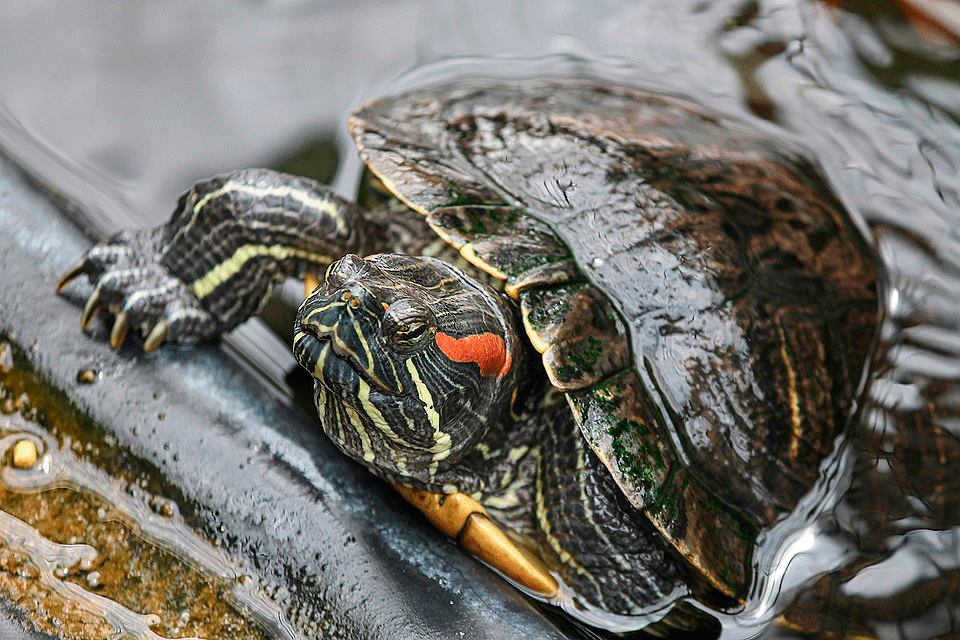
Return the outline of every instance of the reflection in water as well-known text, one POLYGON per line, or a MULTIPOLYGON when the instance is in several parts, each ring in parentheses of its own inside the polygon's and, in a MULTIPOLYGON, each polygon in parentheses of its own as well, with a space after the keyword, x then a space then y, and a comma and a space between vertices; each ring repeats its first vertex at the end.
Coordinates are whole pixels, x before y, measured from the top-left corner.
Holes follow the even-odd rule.
MULTIPOLYGON (((42 628, 51 625, 58 633, 105 637, 109 633, 150 640, 167 638, 150 629, 162 624, 180 638, 184 627, 204 630, 203 636, 216 637, 222 634, 253 639, 267 637, 257 627, 271 629, 271 637, 295 638, 281 611, 240 572, 226 554, 195 534, 178 514, 175 503, 159 497, 148 498, 141 492, 125 490, 114 478, 74 454, 69 445, 60 447, 51 432, 15 413, 0 416, 0 488, 4 495, 4 511, 0 511, 0 546, 7 549, 3 569, 12 576, 33 577, 38 581, 5 585, 39 604, 33 612, 42 628), (65 536, 81 522, 89 522, 81 538, 104 549, 104 558, 90 544, 59 544, 19 518, 37 521, 54 537, 65 536), (24 439, 36 445, 39 457, 30 468, 16 468, 11 462, 11 449, 24 439), (173 593, 194 594, 172 611, 176 599, 168 594, 158 601, 153 589, 163 590, 169 582, 173 593), (252 621, 217 603, 223 598, 253 615, 252 621), (123 604, 164 613, 164 619, 154 613, 140 614, 123 604), (205 604, 212 583, 216 593, 212 606, 205 604), (140 592, 143 600, 130 603, 130 595, 140 592), (141 549, 138 556, 126 557, 133 549, 141 549), (198 569, 203 573, 199 581, 193 573, 198 569), (116 553, 118 540, 125 552, 116 553)), ((37 402, 23 394, 21 402, 37 402)))
MULTIPOLYGON (((155 633, 149 628, 160 623, 159 615, 151 614, 141 615, 107 598, 97 595, 77 584, 63 580, 70 570, 77 567, 82 571, 90 571, 96 556, 96 548, 83 544, 64 545, 53 542, 42 536, 34 528, 0 510, 0 543, 25 555, 27 564, 36 570, 39 583, 70 606, 78 608, 103 619, 109 626, 99 633, 116 633, 124 637, 147 640, 165 640, 164 636, 155 633)), ((88 572, 87 577, 91 585, 96 583, 96 572, 88 572)), ((7 563, 6 570, 17 571, 7 563)), ((91 629, 85 627, 84 632, 90 633, 91 629)), ((185 640, 201 640, 192 637, 185 640)))

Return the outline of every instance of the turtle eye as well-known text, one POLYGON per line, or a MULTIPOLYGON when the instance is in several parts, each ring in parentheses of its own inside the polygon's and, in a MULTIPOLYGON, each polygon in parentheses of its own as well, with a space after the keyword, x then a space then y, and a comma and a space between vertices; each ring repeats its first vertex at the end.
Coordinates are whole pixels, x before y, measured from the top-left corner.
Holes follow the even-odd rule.
POLYGON ((429 333, 432 326, 427 314, 420 306, 406 301, 402 301, 393 304, 385 311, 381 332, 385 339, 393 346, 402 350, 411 349, 419 345, 429 333))
POLYGON ((428 327, 427 323, 421 320, 414 320, 398 328, 393 337, 395 343, 399 346, 406 347, 410 347, 414 346, 420 342, 426 334, 428 327))

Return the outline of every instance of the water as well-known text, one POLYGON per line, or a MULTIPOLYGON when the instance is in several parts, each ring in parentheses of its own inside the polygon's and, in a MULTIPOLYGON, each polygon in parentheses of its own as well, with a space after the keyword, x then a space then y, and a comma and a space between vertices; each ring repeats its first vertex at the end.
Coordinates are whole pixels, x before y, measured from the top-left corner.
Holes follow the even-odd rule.
POLYGON ((123 637, 161 640, 193 632, 202 637, 285 638, 301 637, 286 622, 279 606, 256 587, 233 558, 188 527, 173 501, 148 493, 146 475, 129 477, 114 460, 109 473, 89 460, 111 446, 95 437, 68 407, 31 373, 13 365, 10 343, 3 341, 0 350, 7 355, 7 365, 0 368, 0 477, 3 508, 0 512, 0 542, 4 564, 0 577, 0 591, 34 619, 39 630, 65 637, 123 637), (11 449, 25 440, 35 446, 35 464, 20 469, 11 463, 11 449))
MULTIPOLYGON (((960 579, 957 548, 960 531, 960 428, 955 381, 960 373, 960 126, 960 47, 948 40, 929 40, 912 26, 892 3, 848 3, 849 10, 798 0, 751 2, 438 2, 406 0, 365 4, 303 1, 122 4, 90 0, 63 7, 54 2, 8 3, 0 9, 0 59, 14 61, 0 69, 0 143, 89 212, 92 233, 162 222, 179 192, 196 178, 238 166, 279 165, 306 144, 337 147, 342 161, 334 185, 347 196, 354 190, 359 166, 345 137, 345 114, 366 98, 415 83, 481 69, 521 74, 587 70, 615 80, 678 93, 797 141, 808 148, 876 251, 884 270, 882 334, 871 369, 867 399, 806 507, 769 534, 758 554, 759 587, 742 613, 721 616, 726 637, 778 636, 795 627, 883 637, 921 637, 958 632, 960 579)), ((286 345, 270 341, 256 366, 279 375, 292 363, 286 345)), ((233 339, 241 351, 263 342, 255 326, 248 325, 233 339)))

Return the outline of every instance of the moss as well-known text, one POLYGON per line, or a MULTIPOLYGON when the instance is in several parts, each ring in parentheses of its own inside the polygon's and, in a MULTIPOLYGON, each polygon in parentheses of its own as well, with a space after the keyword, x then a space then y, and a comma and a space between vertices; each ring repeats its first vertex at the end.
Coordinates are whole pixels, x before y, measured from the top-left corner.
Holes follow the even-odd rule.
POLYGON ((531 253, 523 249, 510 251, 515 247, 509 247, 502 258, 504 263, 496 265, 503 271, 512 278, 532 269, 540 266, 549 262, 546 255, 531 253))
POLYGON ((625 419, 621 419, 606 431, 611 437, 611 448, 617 460, 618 466, 623 473, 635 479, 656 483, 667 469, 666 465, 658 448, 650 442, 649 437, 650 431, 648 427, 638 422, 625 419), (639 454, 633 452, 632 447, 639 445, 639 454))
POLYGON ((539 331, 546 327, 562 322, 569 312, 570 308, 567 298, 562 292, 532 293, 529 299, 531 310, 528 316, 528 321, 533 328, 539 331))
POLYGON ((593 375, 596 365, 604 351, 601 341, 594 336, 589 336, 584 340, 568 345, 564 353, 567 363, 556 368, 561 378, 568 379, 580 378, 583 374, 593 375))
POLYGON ((443 206, 448 207, 479 206, 484 206, 499 203, 495 202, 491 202, 484 200, 481 194, 468 193, 457 189, 451 189, 448 193, 449 201, 443 206))
MULTIPOLYGON (((163 485, 131 471, 135 462, 111 445, 100 429, 71 406, 60 391, 53 389, 27 368, 22 353, 14 350, 14 367, 0 369, 0 415, 16 413, 37 432, 44 430, 59 441, 59 459, 66 467, 65 476, 80 472, 84 478, 94 477, 86 466, 71 470, 80 453, 90 461, 103 461, 113 477, 82 488, 70 486, 39 491, 0 483, 0 503, 7 514, 36 530, 36 538, 18 540, 16 536, 0 535, 0 598, 16 603, 16 607, 37 629, 61 637, 108 637, 111 631, 104 612, 93 610, 68 591, 43 582, 24 547, 31 545, 35 551, 47 544, 88 544, 97 550, 92 566, 72 565, 63 567, 63 579, 129 610, 157 614, 156 632, 166 637, 190 636, 260 640, 267 637, 247 611, 234 605, 234 584, 180 556, 175 550, 145 536, 135 517, 136 513, 107 501, 103 496, 126 490, 140 497, 153 494, 150 506, 160 515, 168 516, 171 492, 155 493, 152 488, 163 485)), ((0 350, 12 350, 0 334, 0 350)), ((10 426, 10 434, 20 427, 10 426)))
POLYGON ((662 493, 654 504, 649 509, 650 513, 664 523, 672 523, 676 521, 680 515, 681 507, 680 502, 666 493, 662 493))

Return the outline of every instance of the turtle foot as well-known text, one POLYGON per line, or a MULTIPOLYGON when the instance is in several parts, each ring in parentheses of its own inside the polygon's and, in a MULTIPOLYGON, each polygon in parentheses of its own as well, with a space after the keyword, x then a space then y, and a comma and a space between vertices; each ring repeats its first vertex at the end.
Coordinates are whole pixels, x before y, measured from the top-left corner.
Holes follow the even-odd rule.
POLYGON ((81 328, 86 330, 95 317, 106 311, 115 315, 110 335, 111 347, 118 348, 123 344, 132 328, 144 335, 143 351, 153 351, 165 342, 191 343, 215 338, 221 331, 220 322, 202 307, 187 285, 158 262, 153 231, 128 232, 124 231, 91 248, 82 259, 66 271, 56 284, 57 294, 80 275, 86 275, 94 286, 81 314, 81 328))

